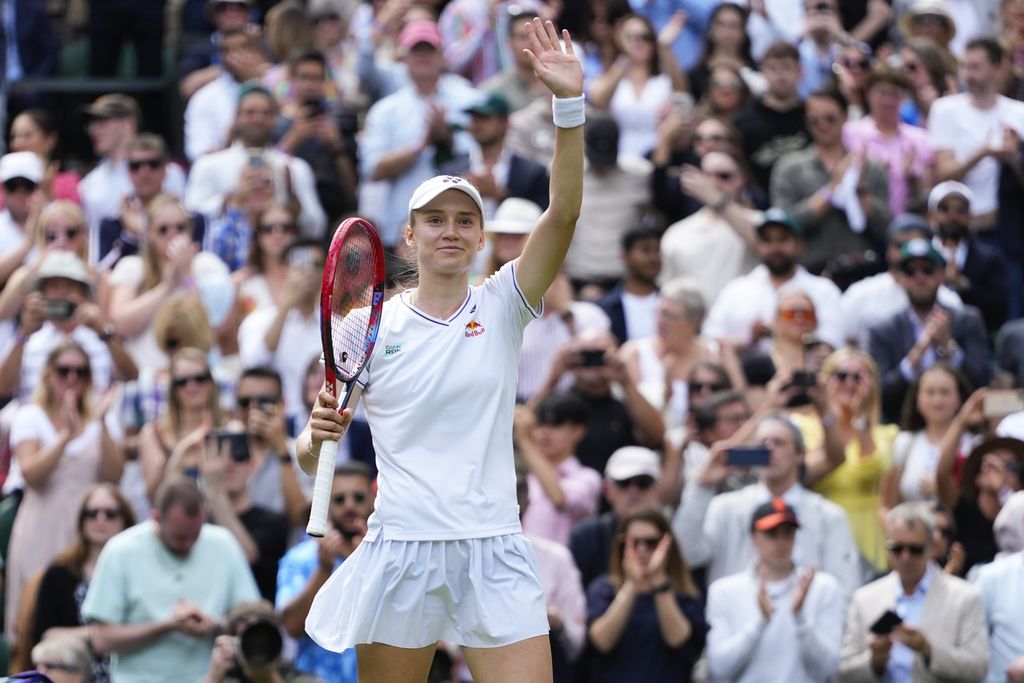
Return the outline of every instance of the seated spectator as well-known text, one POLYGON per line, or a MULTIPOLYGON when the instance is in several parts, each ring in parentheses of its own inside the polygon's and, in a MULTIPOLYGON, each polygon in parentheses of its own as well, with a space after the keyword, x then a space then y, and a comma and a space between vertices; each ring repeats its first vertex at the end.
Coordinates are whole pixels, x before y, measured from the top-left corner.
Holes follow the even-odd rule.
POLYGON ((301 390, 308 360, 321 354, 319 313, 320 287, 325 257, 323 248, 319 241, 299 239, 293 242, 283 253, 282 258, 288 265, 285 296, 278 306, 258 309, 245 318, 239 329, 239 355, 243 368, 261 365, 271 366, 281 375, 286 417, 293 422, 302 411, 301 390))
POLYGON ((91 623, 91 643, 99 653, 116 653, 111 666, 112 681, 145 679, 160 683, 202 679, 209 666, 218 624, 232 607, 258 598, 257 588, 239 546, 228 531, 206 523, 206 506, 201 493, 193 482, 171 475, 164 481, 155 502, 154 517, 122 533, 108 543, 101 554, 82 607, 82 613, 91 623))
POLYGON ((934 542, 932 556, 935 563, 947 574, 958 576, 963 573, 963 566, 965 559, 965 552, 962 544, 956 540, 958 531, 952 510, 940 502, 931 503, 930 508, 935 525, 934 542))
POLYGON ((277 631, 279 620, 272 604, 265 600, 241 603, 232 608, 225 617, 224 634, 217 636, 207 675, 203 679, 204 683, 245 683, 249 681, 272 681, 276 683, 325 683, 321 678, 301 672, 283 657, 283 640, 277 631))
MULTIPOLYGON (((854 283, 843 292, 840 302, 840 309, 844 330, 844 341, 855 345, 862 349, 868 349, 868 333, 871 328, 910 306, 906 290, 896 281, 900 271, 900 251, 903 245, 914 239, 931 240, 932 233, 927 221, 915 214, 903 214, 894 217, 888 228, 888 240, 885 253, 886 271, 854 283)), ((944 284, 939 287, 937 295, 939 304, 950 309, 961 309, 963 304, 958 295, 944 284)))
POLYGON ((946 261, 946 285, 956 292, 964 304, 977 308, 983 317, 987 330, 992 334, 1006 321, 1007 311, 1005 294, 1009 288, 1004 258, 997 249, 979 240, 969 231, 970 208, 973 197, 972 191, 960 182, 946 181, 935 186, 928 196, 928 217, 935 236, 935 242, 946 261))
POLYGON ((735 63, 748 73, 753 73, 757 68, 752 56, 750 40, 746 30, 749 11, 747 7, 731 2, 724 2, 713 9, 709 17, 708 29, 703 38, 703 46, 700 57, 695 66, 687 74, 691 92, 696 99, 700 100, 711 87, 710 82, 715 79, 712 73, 714 65, 722 63, 735 63))
POLYGON ((200 468, 202 490, 208 502, 211 522, 228 530, 241 547, 261 595, 266 599, 275 596, 278 562, 287 550, 290 523, 284 515, 255 503, 250 490, 255 468, 245 423, 235 420, 227 423, 224 429, 208 434, 204 440, 200 468), (243 437, 240 443, 231 441, 229 437, 243 437))
POLYGON ((45 567, 74 540, 76 533, 76 510, 68 502, 81 500, 92 486, 101 481, 118 482, 124 467, 123 452, 111 437, 105 417, 112 397, 108 394, 98 406, 94 405, 92 379, 89 358, 85 350, 74 341, 64 341, 56 345, 46 356, 41 378, 30 402, 21 406, 14 417, 10 437, 11 448, 24 482, 24 498, 19 506, 11 533, 5 577, 7 633, 12 633, 23 587, 33 574, 45 567))
POLYGON ((932 41, 926 38, 910 38, 904 42, 899 54, 903 68, 910 85, 910 92, 900 109, 901 120, 909 124, 926 128, 931 105, 939 98, 956 94, 959 90, 955 66, 950 64, 942 50, 932 41))
POLYGON ((247 264, 234 272, 233 277, 238 287, 238 296, 243 314, 247 315, 255 310, 279 305, 286 292, 288 267, 282 257, 289 244, 298 237, 298 227, 293 214, 287 206, 271 203, 256 215, 255 226, 255 239, 251 240, 247 264))
POLYGON ((337 92, 338 101, 342 106, 363 109, 367 106, 366 95, 362 90, 357 68, 356 40, 350 31, 358 8, 358 4, 345 0, 313 0, 307 7, 313 30, 312 46, 322 54, 326 60, 328 76, 337 92))
MULTIPOLYGON (((957 22, 950 13, 946 3, 933 0, 906 0, 904 8, 897 19, 899 32, 904 40, 918 38, 930 40, 942 50, 946 59, 952 63, 957 62, 950 51, 951 42, 958 31, 957 22)), ((962 55, 962 47, 966 41, 960 41, 962 55)))
POLYGON ((868 349, 878 366, 882 386, 883 418, 890 423, 896 421, 909 384, 919 374, 939 360, 944 360, 965 373, 974 386, 986 386, 992 375, 991 360, 982 319, 976 308, 965 306, 962 310, 948 309, 937 301, 937 292, 944 278, 945 260, 932 244, 919 238, 903 244, 900 251, 899 270, 894 278, 906 292, 909 300, 908 307, 874 326, 869 331, 868 349))
POLYGON ((597 303, 607 315, 611 323, 611 329, 619 344, 654 335, 656 331, 655 318, 659 297, 657 283, 662 264, 659 234, 647 227, 639 227, 629 231, 623 236, 620 255, 623 266, 623 280, 597 303))
POLYGON ((731 347, 700 334, 706 310, 702 294, 685 279, 677 279, 669 282, 661 289, 656 314, 656 335, 624 343, 620 353, 631 379, 650 404, 661 411, 667 428, 680 427, 684 422, 688 408, 687 380, 696 363, 703 361, 718 362, 728 370, 732 386, 741 388, 746 385, 739 363, 731 347))
POLYGON ((43 177, 49 182, 48 192, 50 200, 69 200, 79 204, 78 184, 80 179, 79 173, 73 170, 60 171, 60 162, 55 159, 55 153, 60 142, 57 122, 53 114, 48 109, 29 109, 18 114, 11 122, 9 152, 31 152, 37 155, 47 170, 43 177))
POLYGON ((522 252, 530 233, 542 214, 542 208, 533 202, 517 197, 510 197, 501 202, 492 219, 485 221, 484 229, 487 237, 489 254, 487 266, 481 274, 483 280, 498 272, 503 265, 517 258, 522 252))
POLYGON ((510 59, 502 70, 480 83, 480 89, 489 92, 502 93, 508 100, 510 113, 521 110, 538 98, 546 95, 543 87, 536 75, 528 58, 524 52, 524 48, 529 48, 527 34, 524 24, 537 15, 537 11, 530 7, 510 5, 507 27, 507 40, 503 46, 507 48, 510 59), (513 7, 517 7, 515 14, 511 11, 513 7))
POLYGON ((794 560, 795 539, 800 524, 795 510, 779 497, 756 508, 751 519, 750 534, 757 556, 752 566, 736 574, 718 579, 709 586, 707 614, 709 628, 707 657, 710 671, 716 680, 735 681, 823 682, 831 680, 838 668, 844 619, 843 589, 835 578, 810 566, 798 566, 794 560))
POLYGON ((167 409, 162 418, 145 424, 139 436, 139 458, 147 494, 153 501, 161 483, 171 475, 188 477, 195 481, 199 476, 205 437, 214 429, 220 426, 221 418, 217 389, 205 354, 197 349, 187 347, 178 350, 171 358, 167 382, 167 409))
POLYGON ((817 318, 814 302, 806 292, 795 288, 791 289, 787 287, 780 291, 777 310, 771 329, 771 346, 769 354, 775 374, 791 378, 794 373, 807 369, 807 343, 816 338, 817 318))
POLYGON ((44 167, 38 157, 30 152, 13 152, 0 157, 0 182, 4 183, 3 208, 0 214, 0 289, 6 284, 16 270, 27 263, 33 250, 37 247, 36 226, 45 198, 39 184, 43 183, 44 167))
POLYGON ((91 671, 89 645, 78 639, 67 637, 55 637, 35 646, 31 652, 33 668, 39 673, 47 677, 53 683, 101 683, 106 680, 97 676, 91 671))
POLYGON ((184 150, 188 158, 194 163, 204 155, 217 151, 231 142, 232 125, 235 120, 243 84, 262 76, 267 67, 259 48, 257 36, 241 27, 236 27, 219 34, 216 50, 222 64, 216 76, 195 91, 189 99, 184 112, 184 150))
POLYGON ((851 43, 844 46, 832 68, 836 75, 836 87, 846 100, 848 104, 846 113, 850 121, 856 121, 864 117, 867 112, 867 102, 866 98, 867 78, 873 63, 872 54, 870 46, 864 44, 851 43))
MULTIPOLYGON (((87 591, 101 550, 113 536, 133 526, 136 520, 129 503, 114 483, 101 483, 92 487, 82 500, 77 516, 77 533, 74 540, 66 550, 55 558, 42 575, 33 612, 31 643, 49 642, 53 639, 73 638, 79 641, 88 653, 90 645, 89 627, 81 612, 81 598, 87 591)), ((90 683, 109 683, 109 655, 90 654, 91 666, 90 683)))
POLYGON ((766 446, 771 452, 771 464, 756 470, 759 482, 731 492, 716 494, 731 472, 726 459, 729 441, 713 445, 706 466, 698 478, 688 482, 673 521, 673 529, 683 551, 694 566, 707 566, 708 582, 745 570, 756 553, 750 539, 750 519, 757 506, 774 497, 781 497, 795 509, 802 525, 798 535, 794 561, 800 566, 814 566, 838 579, 845 597, 860 585, 862 574, 857 561, 858 551, 843 509, 819 495, 804 488, 800 483, 806 450, 800 430, 783 413, 769 413, 757 423, 752 441, 766 446))
POLYGON ((226 201, 222 212, 212 221, 203 248, 215 254, 234 272, 244 267, 251 256, 253 247, 260 237, 259 228, 261 215, 276 206, 286 213, 291 226, 287 233, 293 240, 299 230, 296 218, 299 209, 293 196, 284 203, 277 203, 275 199, 276 192, 271 170, 258 162, 244 169, 238 187, 226 201))
POLYGON ((278 102, 284 105, 290 104, 296 93, 289 79, 288 59, 299 50, 307 49, 312 45, 313 25, 304 2, 300 0, 282 0, 267 8, 263 17, 265 31, 263 45, 272 63, 260 79, 263 86, 273 93, 278 102))
POLYGON ((764 349, 771 330, 769 326, 778 309, 778 293, 783 287, 801 289, 812 298, 818 321, 818 336, 835 348, 841 346, 843 327, 838 314, 839 290, 830 280, 810 274, 798 261, 804 246, 801 229, 788 213, 778 209, 769 209, 756 230, 758 256, 761 263, 748 274, 733 280, 724 287, 709 311, 703 331, 709 337, 725 340, 741 348, 752 347, 764 349))
MULTIPOLYGON (((1024 674, 1024 625, 1016 616, 1016 605, 1020 604, 1024 582, 1024 550, 1020 549, 987 565, 979 567, 974 583, 981 594, 989 639, 989 660, 987 681, 1007 681, 1017 683, 1024 674)), ((1019 492, 1010 497, 1019 499, 1024 495, 1019 492)), ((1024 522, 1024 514, 1017 521, 1018 526, 1024 522)))
MULTIPOLYGON (((495 5, 495 9, 484 8, 471 0, 455 0, 444 7, 438 21, 444 48, 443 54, 445 69, 464 77, 476 85, 499 73, 501 66, 512 61, 511 48, 503 38, 509 34, 509 27, 514 16, 523 13, 523 6, 495 5), (515 7, 515 12, 506 11, 505 7, 515 7)), ((535 11, 530 17, 538 16, 534 8, 540 3, 526 2, 524 8, 535 11)), ((528 18, 523 15, 518 23, 522 24, 528 18)))
POLYGON ((294 664, 299 670, 319 676, 326 681, 354 682, 356 678, 356 660, 354 648, 341 653, 332 652, 320 647, 305 632, 305 621, 315 596, 336 568, 356 550, 367 530, 367 520, 374 505, 374 489, 369 468, 361 463, 350 462, 339 465, 335 470, 328 513, 329 528, 323 538, 309 538, 289 549, 280 562, 278 571, 276 604, 283 630, 298 641, 294 664))
MULTIPOLYGON (((194 41, 183 49, 178 62, 178 89, 183 101, 187 101, 202 87, 215 80, 225 71, 229 73, 239 71, 238 65, 233 63, 252 57, 262 61, 257 52, 222 50, 221 45, 227 35, 236 32, 244 32, 253 28, 248 22, 252 0, 209 0, 206 4, 207 13, 212 23, 213 30, 205 40, 194 41)), ((258 73, 254 73, 249 77, 256 77, 258 73)))
MULTIPOLYGON (((234 125, 235 138, 230 147, 198 157, 192 167, 184 202, 189 209, 203 214, 209 220, 217 219, 227 207, 242 205, 248 194, 271 183, 275 201, 286 204, 298 213, 298 223, 304 235, 319 236, 324 232, 326 217, 316 195, 314 176, 307 163, 270 147, 277 106, 271 94, 261 86, 247 86, 239 90, 234 125)), ((246 252, 243 248, 240 252, 243 260, 246 252)))
POLYGON ((939 444, 939 460, 936 470, 937 499, 953 510, 959 537, 966 552, 964 572, 976 564, 992 561, 998 551, 993 524, 1005 501, 1012 493, 1024 489, 1024 441, 1015 438, 998 436, 984 440, 973 448, 962 462, 959 471, 959 479, 954 477, 954 471, 962 454, 959 449, 968 427, 981 421, 985 390, 978 390, 967 399, 939 444))
POLYGON ((627 513, 621 520, 613 543, 608 574, 597 578, 587 588, 588 636, 597 653, 588 681, 594 682, 648 681, 662 683, 673 681, 687 682, 704 646, 706 629, 700 595, 683 556, 673 538, 668 521, 657 509, 645 508, 627 513))
POLYGON ((662 239, 662 281, 684 276, 692 278, 708 306, 712 305, 723 288, 732 280, 747 273, 757 265, 755 228, 762 220, 762 213, 747 206, 743 200, 747 179, 743 164, 738 156, 726 151, 709 151, 701 157, 700 168, 683 166, 680 179, 683 192, 702 206, 694 213, 668 228, 662 239))
MULTIPOLYGON (((150 202, 160 195, 168 168, 167 149, 163 139, 151 133, 141 133, 129 145, 127 153, 132 192, 123 197, 118 211, 102 219, 99 229, 99 249, 98 260, 103 269, 113 269, 122 257, 139 254, 140 246, 147 234, 147 214, 150 202)), ((195 241, 202 244, 205 222, 201 216, 189 216, 193 224, 191 232, 195 241)))
POLYGON ((524 406, 517 409, 515 431, 518 451, 526 465, 530 507, 525 513, 521 513, 524 532, 565 545, 568 541, 572 527, 578 523, 597 514, 602 479, 595 470, 583 466, 575 456, 575 449, 585 434, 588 416, 586 403, 573 394, 554 393, 547 396, 538 403, 534 411, 524 406))
MULTIPOLYGON (((97 392, 103 392, 116 380, 132 380, 139 374, 136 366, 116 336, 114 327, 103 315, 95 300, 94 281, 82 260, 72 251, 53 250, 42 259, 32 279, 27 272, 24 279, 32 290, 25 297, 20 318, 18 335, 9 344, 5 359, 0 367, 0 394, 15 394, 25 402, 38 386, 47 355, 63 340, 72 339, 85 350, 90 362, 92 384, 97 392)), ((65 209, 71 203, 52 204, 40 219, 44 226, 54 225, 59 216, 77 218, 77 226, 67 228, 59 239, 76 239, 84 232, 80 211, 65 209)))
POLYGON ((857 146, 844 145, 842 138, 843 125, 846 120, 847 101, 837 90, 827 89, 813 92, 805 102, 806 120, 812 143, 806 148, 786 155, 776 164, 771 191, 772 203, 791 212, 802 229, 807 246, 801 261, 817 273, 831 260, 849 254, 861 255, 880 246, 891 218, 888 200, 888 188, 885 170, 857 146))
POLYGON ((933 520, 926 504, 904 503, 891 510, 886 518, 888 557, 894 571, 855 591, 848 611, 838 678, 840 682, 879 679, 896 682, 953 680, 962 681, 981 681, 986 671, 989 651, 981 599, 977 589, 960 579, 946 574, 932 564, 930 552, 933 536, 933 520), (890 609, 902 620, 888 633, 878 634, 871 627, 890 609))
POLYGON ((762 88, 758 73, 745 71, 734 62, 723 60, 714 64, 711 69, 707 90, 699 104, 699 112, 705 117, 714 117, 730 122, 751 103, 752 99, 750 86, 744 77, 745 73, 752 82, 762 88))
MULTIPOLYGON (((939 460, 939 445, 970 392, 966 379, 962 373, 941 361, 920 374, 909 387, 903 407, 900 426, 902 430, 896 437, 893 444, 893 463, 882 485, 883 508, 891 508, 902 501, 936 501, 937 491, 936 471, 939 460)), ((957 448, 957 452, 969 452, 973 438, 965 434, 957 448)))

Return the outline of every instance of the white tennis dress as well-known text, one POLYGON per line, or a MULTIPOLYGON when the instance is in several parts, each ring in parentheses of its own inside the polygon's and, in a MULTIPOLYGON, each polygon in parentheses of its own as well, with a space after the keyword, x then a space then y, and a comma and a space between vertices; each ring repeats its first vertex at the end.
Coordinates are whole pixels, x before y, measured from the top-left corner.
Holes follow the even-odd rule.
POLYGON ((434 318, 411 306, 409 291, 385 303, 376 348, 359 382, 364 386, 362 400, 372 432, 379 472, 377 497, 364 540, 318 592, 305 623, 312 640, 329 650, 342 651, 360 643, 376 642, 415 649, 443 640, 473 647, 497 647, 548 633, 546 606, 531 546, 521 533, 516 497, 512 436, 518 356, 524 327, 540 313, 529 305, 515 280, 513 261, 478 286, 469 288, 463 306, 447 321, 434 318))

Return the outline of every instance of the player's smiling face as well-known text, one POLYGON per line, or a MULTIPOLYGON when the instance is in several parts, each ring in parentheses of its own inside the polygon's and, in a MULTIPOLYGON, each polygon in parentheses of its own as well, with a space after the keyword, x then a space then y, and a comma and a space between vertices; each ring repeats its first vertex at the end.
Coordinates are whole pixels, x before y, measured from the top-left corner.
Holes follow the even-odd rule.
POLYGON ((476 253, 484 246, 484 236, 480 211, 473 199, 464 192, 456 190, 447 190, 413 213, 413 225, 405 231, 408 245, 415 249, 416 258, 420 271, 434 272, 440 274, 451 274, 470 271, 476 253))

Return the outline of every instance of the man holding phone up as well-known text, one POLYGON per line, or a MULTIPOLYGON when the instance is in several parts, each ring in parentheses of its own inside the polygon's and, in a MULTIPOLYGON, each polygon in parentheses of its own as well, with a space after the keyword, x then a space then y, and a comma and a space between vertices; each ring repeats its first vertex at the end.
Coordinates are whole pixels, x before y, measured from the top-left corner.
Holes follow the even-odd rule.
POLYGON ((928 504, 914 502, 897 505, 887 515, 888 555, 893 572, 855 591, 848 613, 839 674, 841 683, 883 680, 893 683, 926 683, 934 681, 981 681, 986 675, 989 655, 987 632, 979 591, 963 580, 945 573, 931 561, 931 547, 934 542, 934 523, 928 504))

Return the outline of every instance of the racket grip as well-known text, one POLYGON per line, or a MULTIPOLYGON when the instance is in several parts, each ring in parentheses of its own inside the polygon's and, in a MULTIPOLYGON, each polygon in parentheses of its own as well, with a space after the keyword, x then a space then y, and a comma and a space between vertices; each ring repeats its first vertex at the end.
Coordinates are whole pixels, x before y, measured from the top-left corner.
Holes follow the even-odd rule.
POLYGON ((321 443, 318 459, 316 476, 313 490, 310 517, 307 527, 307 533, 314 537, 323 537, 327 531, 328 511, 333 482, 338 446, 338 441, 326 440, 321 443))

